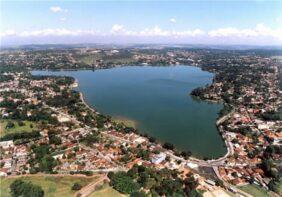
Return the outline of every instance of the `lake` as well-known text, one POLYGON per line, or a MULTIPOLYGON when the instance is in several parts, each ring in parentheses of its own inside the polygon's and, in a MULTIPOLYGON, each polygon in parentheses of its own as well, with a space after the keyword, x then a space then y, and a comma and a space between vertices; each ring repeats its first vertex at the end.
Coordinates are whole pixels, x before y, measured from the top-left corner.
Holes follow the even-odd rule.
POLYGON ((223 106, 221 104, 209 103, 205 101, 199 101, 188 94, 195 88, 203 86, 212 82, 213 74, 202 70, 196 67, 186 66, 153 67, 147 66, 126 66, 124 67, 97 70, 59 71, 33 71, 32 74, 63 75, 72 76, 78 80, 79 85, 78 90, 82 92, 87 103, 96 109, 101 113, 115 117, 127 119, 135 121, 138 130, 143 133, 147 133, 162 142, 171 142, 178 150, 191 150, 194 156, 201 158, 205 157, 214 158, 224 155, 226 152, 226 147, 215 125, 218 113, 223 106))

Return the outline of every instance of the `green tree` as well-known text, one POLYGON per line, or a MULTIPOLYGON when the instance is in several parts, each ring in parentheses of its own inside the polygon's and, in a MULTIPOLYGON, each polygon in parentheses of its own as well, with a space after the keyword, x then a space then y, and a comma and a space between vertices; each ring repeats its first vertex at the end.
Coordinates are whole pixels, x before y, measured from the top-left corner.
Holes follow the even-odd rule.
POLYGON ((83 138, 81 140, 83 143, 84 141, 87 146, 91 146, 93 143, 97 143, 98 142, 100 138, 99 137, 96 133, 91 133, 93 134, 88 134, 83 138))
POLYGON ((45 155, 40 161, 39 166, 40 171, 47 172, 47 173, 51 173, 53 171, 53 167, 57 166, 56 165, 56 162, 54 158, 53 157, 49 155, 45 155))
POLYGON ((215 181, 215 183, 216 185, 222 187, 224 187, 224 184, 222 180, 218 179, 215 181))
POLYGON ((134 192, 130 194, 130 197, 146 197, 146 193, 142 191, 137 191, 139 192, 134 192))
POLYGON ((43 190, 40 186, 36 185, 33 184, 29 182, 25 182, 19 179, 17 179, 10 185, 11 195, 14 197, 42 197, 44 196, 44 192, 43 190))
POLYGON ((140 186, 129 176, 124 172, 118 172, 114 174, 111 174, 110 178, 111 180, 111 184, 113 187, 115 189, 122 193, 130 194, 139 190, 140 186))
POLYGON ((50 135, 49 138, 49 143, 51 144, 60 145, 61 143, 61 138, 55 135, 50 135))

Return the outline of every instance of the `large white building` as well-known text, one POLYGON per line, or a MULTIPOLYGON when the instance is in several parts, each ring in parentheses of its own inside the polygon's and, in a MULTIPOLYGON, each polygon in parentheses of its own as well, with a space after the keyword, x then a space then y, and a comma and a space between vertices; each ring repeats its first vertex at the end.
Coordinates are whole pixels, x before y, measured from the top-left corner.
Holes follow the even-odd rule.
POLYGON ((6 149, 10 147, 14 147, 14 145, 13 140, 8 140, 10 141, 4 141, 0 142, 0 147, 3 147, 1 148, 6 149))
POLYGON ((166 159, 166 154, 164 153, 159 153, 159 154, 154 157, 153 157, 151 161, 153 162, 151 163, 158 164, 159 164, 166 159))

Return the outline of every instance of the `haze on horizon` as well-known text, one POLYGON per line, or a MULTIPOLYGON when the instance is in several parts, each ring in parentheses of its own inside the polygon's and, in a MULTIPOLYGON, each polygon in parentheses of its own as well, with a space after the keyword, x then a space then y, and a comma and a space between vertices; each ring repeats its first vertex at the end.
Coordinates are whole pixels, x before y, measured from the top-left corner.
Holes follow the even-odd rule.
POLYGON ((0 33, 2 46, 9 45, 38 44, 65 44, 88 43, 113 43, 118 44, 141 43, 148 43, 157 44, 161 43, 172 44, 195 44, 242 45, 282 45, 282 1, 208 1, 120 1, 84 1, 80 2, 76 1, 4 1, 1 1, 1 20, 0 33))

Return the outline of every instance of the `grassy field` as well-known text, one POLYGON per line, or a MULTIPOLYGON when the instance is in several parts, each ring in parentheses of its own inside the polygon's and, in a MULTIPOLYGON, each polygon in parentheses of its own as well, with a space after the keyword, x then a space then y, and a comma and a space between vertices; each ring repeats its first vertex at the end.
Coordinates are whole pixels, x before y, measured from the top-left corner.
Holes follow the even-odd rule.
POLYGON ((108 62, 123 64, 130 63, 128 64, 133 63, 134 63, 134 60, 131 58, 123 58, 115 57, 117 58, 113 57, 110 59, 108 58, 103 61, 106 63, 110 63, 108 62))
POLYGON ((79 59, 80 61, 85 63, 89 65, 94 64, 96 61, 97 60, 101 59, 103 57, 99 54, 91 54, 93 55, 88 55, 79 57, 79 59))
POLYGON ((113 55, 109 56, 101 53, 96 53, 98 54, 79 55, 76 57, 78 60, 79 61, 85 63, 89 65, 97 63, 96 62, 96 60, 103 60, 104 63, 117 63, 121 64, 132 63, 135 61, 130 54, 123 54, 113 55))
POLYGON ((94 63, 95 61, 95 59, 90 56, 87 56, 82 58, 79 60, 89 65, 94 63))
POLYGON ((117 191, 111 187, 107 184, 105 184, 102 188, 97 191, 96 191, 89 196, 92 197, 125 197, 126 195, 121 194, 117 191))
POLYGON ((279 187, 279 194, 282 195, 282 182, 280 180, 279 187))
POLYGON ((121 117, 114 117, 114 121, 118 123, 122 123, 128 127, 130 127, 137 128, 137 122, 136 121, 121 117))
POLYGON ((250 185, 241 186, 237 188, 242 189, 240 190, 244 191, 256 197, 265 197, 269 196, 268 192, 264 189, 258 186, 253 184, 248 184, 250 185))
POLYGON ((26 132, 31 132, 33 130, 37 129, 37 124, 36 122, 26 121, 21 121, 26 125, 22 126, 19 126, 18 122, 14 120, 0 120, 0 137, 1 137, 7 134, 12 133, 16 133, 25 131, 26 132), (9 121, 14 123, 14 127, 10 128, 6 128, 7 124, 9 121), (34 127, 32 128, 31 129, 31 124, 34 127))
MULTIPOLYGON (((39 185, 43 188, 45 195, 43 196, 48 197, 55 197, 59 196, 64 197, 70 197, 74 195, 75 191, 72 191, 71 188, 75 182, 77 182, 84 186, 97 179, 97 178, 93 177, 93 178, 80 177, 72 176, 66 176, 68 175, 60 177, 44 176, 32 176, 22 177, 21 179, 25 181, 29 181, 35 184, 39 185)), ((9 188, 10 184, 17 178, 1 178, 0 189, 0 197, 7 197, 12 196, 8 193, 10 192, 9 188)))

